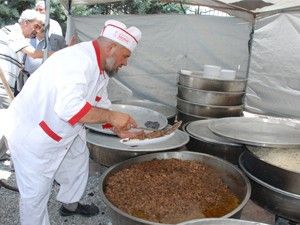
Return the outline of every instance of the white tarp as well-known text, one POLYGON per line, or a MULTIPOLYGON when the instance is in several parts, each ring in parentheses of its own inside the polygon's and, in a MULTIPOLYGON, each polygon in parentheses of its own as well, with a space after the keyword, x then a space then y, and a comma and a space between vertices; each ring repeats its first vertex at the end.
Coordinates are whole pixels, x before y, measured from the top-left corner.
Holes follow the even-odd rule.
POLYGON ((202 70, 204 64, 213 64, 229 69, 236 69, 240 64, 239 76, 245 77, 247 68, 248 58, 248 48, 249 34, 251 30, 251 24, 240 19, 232 17, 222 17, 191 15, 147 15, 143 16, 126 15, 122 16, 109 16, 73 17, 74 26, 79 36, 79 39, 83 41, 90 40, 98 36, 104 23, 107 19, 114 18, 124 22, 129 25, 134 25, 141 29, 142 33, 142 40, 131 58, 128 66, 121 69, 118 74, 117 78, 125 85, 132 90, 135 97, 144 98, 174 106, 176 105, 177 85, 177 73, 180 69, 197 70, 202 70))
POLYGON ((256 22, 250 67, 248 78, 246 102, 246 109, 250 111, 265 114, 300 118, 300 31, 300 12, 284 13, 271 16, 260 20, 256 22))

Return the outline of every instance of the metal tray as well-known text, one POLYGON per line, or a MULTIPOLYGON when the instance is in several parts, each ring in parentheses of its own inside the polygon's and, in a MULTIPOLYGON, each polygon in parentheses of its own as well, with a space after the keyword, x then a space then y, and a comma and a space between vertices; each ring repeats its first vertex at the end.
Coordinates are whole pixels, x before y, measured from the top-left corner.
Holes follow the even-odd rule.
MULTIPOLYGON (((150 109, 138 106, 129 105, 121 104, 112 104, 111 110, 126 113, 132 116, 136 121, 138 125, 138 127, 145 127, 145 123, 148 121, 154 121, 159 123, 160 125, 158 129, 162 129, 166 127, 168 125, 168 121, 166 116, 161 113, 158 112, 150 109)), ((103 129, 101 124, 86 124, 85 126, 90 129, 101 133, 109 134, 113 134, 110 129, 103 129)))
POLYGON ((216 134, 222 136, 239 143, 257 146, 272 147, 286 147, 284 148, 293 147, 300 147, 300 121, 290 119, 270 117, 271 118, 255 117, 257 118, 235 117, 230 118, 223 118, 218 120, 212 121, 209 125, 209 129, 216 134))
POLYGON ((181 85, 196 89, 212 91, 231 92, 244 92, 246 87, 247 80, 245 79, 226 80, 209 78, 203 77, 203 72, 199 71, 187 71, 181 70, 179 73, 179 78, 178 80, 181 85))
POLYGON ((194 220, 178 224, 176 225, 268 225, 264 223, 250 221, 234 219, 222 219, 214 218, 212 219, 208 219, 194 220))
POLYGON ((219 106, 230 106, 239 105, 243 104, 243 100, 245 93, 246 92, 230 92, 210 91, 202 90, 191 88, 178 84, 178 97, 184 100, 185 100, 198 104, 216 105, 219 106))
POLYGON ((168 120, 176 116, 176 108, 167 105, 152 101, 143 99, 144 100, 134 99, 124 99, 126 100, 113 101, 113 103, 129 105, 138 106, 151 109, 160 113, 166 116, 168 120))

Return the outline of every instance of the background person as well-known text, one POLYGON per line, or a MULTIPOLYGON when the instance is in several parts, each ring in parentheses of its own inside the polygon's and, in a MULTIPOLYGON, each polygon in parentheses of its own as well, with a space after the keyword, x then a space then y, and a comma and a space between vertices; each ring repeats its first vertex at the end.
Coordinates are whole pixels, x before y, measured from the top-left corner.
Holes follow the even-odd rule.
MULTIPOLYGON (((62 29, 59 23, 55 20, 50 18, 49 23, 49 36, 50 38, 51 34, 56 34, 62 36, 63 36, 62 31, 62 29)), ((43 1, 38 1, 35 6, 35 10, 42 14, 45 14, 45 1, 41 0, 43 1)))
POLYGON ((122 66, 126 66, 128 59, 141 37, 141 31, 135 27, 127 28, 123 23, 113 20, 108 20, 99 37, 93 41, 85 42, 57 51, 38 68, 30 77, 20 93, 13 101, 9 107, 6 120, 10 124, 6 128, 5 132, 15 169, 17 182, 20 193, 20 216, 22 225, 48 225, 49 221, 47 209, 47 204, 54 179, 60 184, 60 189, 56 199, 63 203, 59 213, 63 216, 78 214, 88 216, 96 215, 100 210, 94 205, 83 205, 79 203, 84 193, 88 178, 89 153, 86 144, 84 123, 110 123, 118 136, 123 138, 137 135, 128 131, 132 127, 137 127, 136 122, 127 114, 108 110, 111 104, 108 98, 107 89, 109 77, 114 75, 122 66))
MULTIPOLYGON (((8 83, 12 90, 16 87, 16 81, 19 76, 19 74, 23 67, 23 58, 25 53, 30 55, 33 57, 43 57, 43 53, 37 51, 36 52, 34 48, 30 47, 27 39, 37 32, 42 26, 44 22, 44 18, 39 13, 34 10, 26 10, 22 12, 17 24, 10 25, 6 26, 0 29, 0 66, 3 72, 8 83)), ((10 102, 7 93, 0 81, 0 101, 3 106, 7 108, 10 102)))

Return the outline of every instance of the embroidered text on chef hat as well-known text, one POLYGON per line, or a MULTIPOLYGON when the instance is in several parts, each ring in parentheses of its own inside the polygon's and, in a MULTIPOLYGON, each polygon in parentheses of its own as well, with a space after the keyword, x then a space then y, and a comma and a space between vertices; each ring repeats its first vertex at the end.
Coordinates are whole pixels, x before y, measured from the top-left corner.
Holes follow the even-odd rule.
POLYGON ((141 38, 141 31, 137 28, 133 26, 128 28, 127 29, 126 25, 121 22, 114 20, 109 20, 105 22, 105 25, 101 32, 100 36, 102 36, 110 39, 122 45, 128 49, 132 52, 134 50, 138 43, 141 38))

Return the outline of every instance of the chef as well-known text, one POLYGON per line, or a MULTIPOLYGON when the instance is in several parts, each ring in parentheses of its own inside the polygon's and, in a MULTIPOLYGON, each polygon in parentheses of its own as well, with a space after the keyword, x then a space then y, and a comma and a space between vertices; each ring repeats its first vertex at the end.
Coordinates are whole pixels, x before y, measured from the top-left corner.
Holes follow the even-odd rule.
POLYGON ((60 215, 65 216, 76 214, 91 216, 98 214, 99 210, 96 205, 84 205, 79 202, 85 190, 88 178, 89 154, 86 144, 84 123, 108 123, 112 125, 115 132, 121 137, 129 137, 134 134, 128 131, 131 127, 137 127, 136 122, 127 114, 109 110, 111 104, 108 98, 107 88, 109 77, 114 75, 122 66, 126 66, 128 59, 142 37, 139 29, 135 27, 127 28, 125 24, 114 20, 108 20, 97 39, 87 42, 83 42, 56 52, 40 67, 31 75, 20 93, 12 102, 8 110, 7 118, 8 124, 5 134, 7 139, 15 169, 17 182, 20 193, 20 219, 22 225, 50 225, 47 210, 47 204, 54 179, 61 185, 56 199, 61 202, 60 215))

